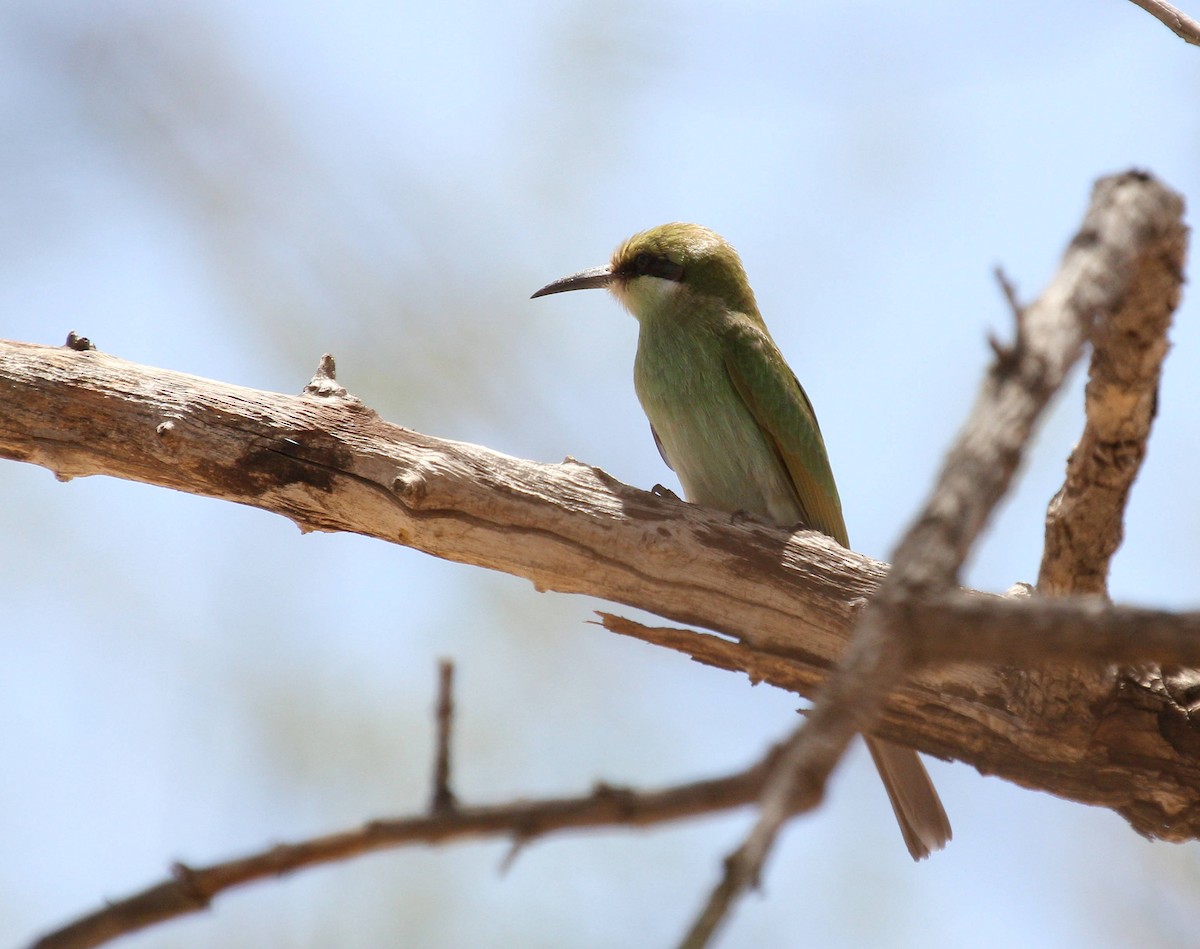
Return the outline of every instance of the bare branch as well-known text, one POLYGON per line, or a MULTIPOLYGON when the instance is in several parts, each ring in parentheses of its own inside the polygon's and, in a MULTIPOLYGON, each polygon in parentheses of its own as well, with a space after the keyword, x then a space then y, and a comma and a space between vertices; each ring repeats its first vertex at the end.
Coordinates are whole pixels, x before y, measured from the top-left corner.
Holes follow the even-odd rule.
MULTIPOLYGON (((916 666, 941 666, 962 663, 979 663, 989 666, 1038 667, 1058 663, 1093 663, 1100 667, 1156 661, 1168 665, 1200 667, 1200 612, 1180 613, 1111 605, 1101 598, 1016 599, 971 593, 956 593, 919 600, 897 607, 891 620, 902 635, 912 638, 911 657, 916 666)), ((736 642, 692 630, 648 626, 620 616, 599 611, 600 624, 611 631, 688 654, 697 661, 797 692, 811 687, 778 676, 780 658, 736 642)))
POLYGON ((1178 196, 1165 191, 1157 199, 1173 206, 1170 216, 1128 221, 1129 227, 1145 229, 1145 233, 1129 236, 1145 250, 1124 265, 1132 270, 1123 276, 1127 292, 1109 318, 1098 321, 1091 336, 1092 354, 1085 396, 1086 424, 1082 437, 1069 458, 1065 484, 1050 503, 1046 520, 1045 547, 1038 580, 1038 593, 1106 595, 1110 559, 1121 543, 1123 514, 1132 484, 1140 470, 1155 413, 1162 365, 1168 349, 1167 334, 1181 291, 1180 263, 1186 256, 1187 230, 1182 222, 1183 202, 1178 196))
POLYGON ((457 803, 450 784, 451 765, 450 760, 451 751, 450 744, 453 715, 453 686, 454 662, 444 659, 439 662, 439 675, 438 694, 435 710, 435 758, 430 809, 435 815, 455 809, 457 803))
MULTIPOLYGON (((913 662, 939 668, 940 697, 910 685, 894 694, 874 734, 907 742, 915 731, 922 732, 921 750, 966 761, 983 773, 1001 775, 1020 784, 1120 813, 1143 836, 1178 841, 1200 838, 1200 732, 1194 725, 1197 685, 1186 667, 1200 667, 1200 612, 1182 614, 1112 606, 1097 598, 1035 598, 956 593, 906 604, 890 617, 897 635, 913 642, 913 662), (1053 669, 1078 662, 1125 663, 1135 667, 1127 672, 1108 672, 1108 696, 1094 707, 1070 708, 1070 722, 1047 713, 1046 703, 1014 702, 1011 666, 1039 668, 1053 682, 1053 669), (987 668, 1009 667, 989 696, 971 693, 976 680, 965 663, 985 663, 987 668), (986 721, 998 726, 1008 744, 975 733, 986 721), (1172 671, 1163 673, 1142 663, 1150 656, 1172 671)), ((694 630, 650 627, 602 612, 601 623, 612 631, 691 655, 696 661, 803 694, 813 694, 820 674, 796 661, 796 654, 782 655, 694 630)), ((920 678, 934 678, 929 669, 920 678)))
MULTIPOLYGON (((1181 228, 1182 203, 1178 196, 1143 173, 1131 172, 1098 181, 1084 222, 1065 253, 1058 274, 1036 302, 1021 310, 1023 334, 1018 336, 1014 365, 993 364, 962 433, 947 457, 928 505, 894 554, 895 568, 887 584, 922 590, 946 589, 955 582, 959 566, 1007 487, 1037 417, 1079 355, 1095 321, 1105 325, 1122 313, 1127 295, 1141 291, 1136 282, 1144 276, 1143 264, 1164 254, 1163 235, 1181 228)), ((1184 245, 1172 247, 1176 288, 1181 280, 1184 245)))
POLYGON ((795 534, 749 520, 732 525, 728 516, 620 484, 602 471, 571 460, 554 466, 521 460, 474 445, 438 439, 384 422, 357 400, 337 394, 278 395, 137 365, 105 353, 0 341, 0 457, 44 465, 63 480, 100 473, 253 506, 289 517, 305 530, 348 531, 417 548, 432 555, 528 577, 539 589, 592 594, 727 631, 792 629, 797 615, 808 614, 831 654, 839 648, 846 613, 841 587, 860 597, 883 575, 881 566, 814 534, 795 534), (729 594, 730 555, 739 574, 775 577, 737 597, 729 594))
MULTIPOLYGON (((1187 230, 1182 221, 1183 200, 1165 189, 1155 199, 1171 212, 1160 216, 1129 218, 1127 244, 1142 246, 1143 252, 1128 261, 1112 260, 1114 275, 1126 288, 1115 312, 1097 321, 1091 334, 1092 354, 1085 396, 1086 423, 1082 437, 1068 459, 1066 482, 1049 504, 1037 591, 1046 595, 1079 594, 1106 597, 1109 565, 1123 538, 1123 516, 1129 493, 1143 461, 1155 412, 1162 364, 1168 349, 1167 334, 1182 286, 1181 263, 1186 254, 1187 230)), ((1059 664, 1051 673, 1039 669, 1015 670, 1010 680, 1010 702, 1016 709, 1028 703, 1039 713, 1070 722, 1078 709, 1104 702, 1111 688, 1112 672, 1092 666, 1059 664)))
POLYGON ((807 725, 801 725, 792 734, 779 752, 770 771, 759 802, 759 817, 746 839, 724 862, 724 872, 680 945, 680 949, 701 949, 708 945, 742 893, 759 885, 761 870, 779 832, 786 820, 794 814, 812 809, 819 804, 824 782, 818 774, 816 781, 810 778, 812 734, 806 737, 807 725))
POLYGON ((881 642, 878 632, 860 624, 847 652, 847 656, 820 690, 814 707, 787 743, 772 770, 760 802, 760 816, 744 841, 725 861, 725 871, 681 944, 682 949, 703 949, 729 914, 738 898, 758 883, 764 863, 785 820, 792 815, 815 807, 822 799, 826 782, 855 735, 868 730, 880 714, 889 692, 904 678, 903 653, 881 642))
POLYGON ((994 270, 994 275, 1008 304, 1015 322, 1018 326, 1018 336, 1019 334, 1019 324, 1024 312, 1024 307, 1020 302, 1015 285, 1001 266, 996 266, 994 270))
POLYGON ((477 807, 458 806, 452 810, 413 817, 373 821, 357 829, 271 848, 242 858, 203 867, 174 866, 171 879, 114 902, 35 941, 29 949, 85 949, 163 921, 206 909, 215 897, 236 886, 383 849, 412 844, 440 844, 463 839, 510 835, 524 843, 551 832, 608 827, 641 827, 698 816, 751 803, 759 796, 774 752, 769 752, 763 761, 728 777, 680 785, 656 791, 640 791, 601 784, 586 796, 477 807))
POLYGON ((1136 5, 1145 10, 1169 28, 1173 32, 1187 43, 1200 46, 1200 24, 1177 8, 1163 0, 1130 0, 1136 5))

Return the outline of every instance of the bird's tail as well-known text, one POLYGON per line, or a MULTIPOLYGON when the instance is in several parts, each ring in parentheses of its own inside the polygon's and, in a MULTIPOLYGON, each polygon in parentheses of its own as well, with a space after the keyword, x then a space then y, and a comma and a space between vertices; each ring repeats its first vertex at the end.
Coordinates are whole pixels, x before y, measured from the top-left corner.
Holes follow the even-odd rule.
POLYGON ((928 857, 932 851, 942 849, 952 836, 952 830, 943 806, 923 764, 915 751, 883 740, 867 737, 866 742, 877 769, 882 779, 907 847, 914 861, 928 857))

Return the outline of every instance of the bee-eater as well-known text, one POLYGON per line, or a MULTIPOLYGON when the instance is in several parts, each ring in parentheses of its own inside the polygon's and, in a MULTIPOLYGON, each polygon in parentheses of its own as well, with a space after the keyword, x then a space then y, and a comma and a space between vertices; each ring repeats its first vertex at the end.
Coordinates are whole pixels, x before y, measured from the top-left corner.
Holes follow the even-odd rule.
MULTIPOLYGON (((689 501, 731 513, 747 511, 785 527, 803 527, 823 532, 844 546, 849 546, 840 500, 813 406, 767 330, 736 250, 715 232, 695 224, 671 223, 632 236, 615 251, 609 265, 566 276, 538 290, 533 297, 586 288, 608 288, 640 324, 634 371, 635 387, 663 460, 675 471, 689 501)), ((910 854, 919 861, 951 839, 951 828, 936 791, 916 751, 868 736, 866 741, 886 789, 910 854)))

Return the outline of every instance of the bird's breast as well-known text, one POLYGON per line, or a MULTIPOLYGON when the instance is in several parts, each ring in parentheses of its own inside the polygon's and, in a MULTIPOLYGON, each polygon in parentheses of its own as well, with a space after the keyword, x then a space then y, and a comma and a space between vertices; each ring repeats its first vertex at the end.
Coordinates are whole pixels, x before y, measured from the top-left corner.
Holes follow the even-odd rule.
POLYGON ((635 364, 635 385, 638 396, 689 501, 731 512, 745 510, 790 527, 803 517, 792 482, 767 433, 762 430, 732 384, 725 365, 719 336, 681 332, 661 333, 643 324, 635 364))

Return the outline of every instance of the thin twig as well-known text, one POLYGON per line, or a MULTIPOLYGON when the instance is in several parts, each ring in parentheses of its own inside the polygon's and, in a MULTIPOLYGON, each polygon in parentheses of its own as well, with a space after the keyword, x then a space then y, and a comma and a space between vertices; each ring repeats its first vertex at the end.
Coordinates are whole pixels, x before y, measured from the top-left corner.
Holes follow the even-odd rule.
POLYGON ((801 725, 792 734, 782 748, 759 801, 759 818, 743 843, 725 859, 723 875, 680 944, 680 949, 702 949, 707 946, 719 927, 728 917, 734 903, 740 894, 759 885, 762 868, 781 827, 790 816, 801 811, 810 809, 819 803, 819 796, 804 796, 803 792, 813 790, 812 786, 804 787, 803 768, 808 751, 805 745, 805 726, 801 725))
POLYGON ((1010 366, 1015 359, 1023 341, 1023 321, 1025 309, 1018 298, 1015 286, 1001 267, 997 266, 994 270, 994 275, 1009 306, 1014 325, 1014 343, 1005 343, 993 334, 989 333, 987 338, 989 345, 1001 366, 1010 366))
POLYGON ((494 806, 459 807, 447 812, 371 822, 359 828, 290 844, 282 844, 249 856, 203 867, 174 866, 171 878, 131 896, 113 902, 35 941, 29 949, 85 949, 162 921, 202 910, 220 893, 240 885, 371 852, 413 843, 438 844, 467 838, 512 836, 524 843, 551 832, 607 827, 643 827, 707 814, 753 803, 760 795, 775 752, 771 751, 760 761, 745 770, 723 778, 695 782, 647 792, 601 784, 586 796, 531 801, 521 800, 494 806))
POLYGON ((433 814, 439 814, 453 810, 457 803, 451 787, 451 736, 454 712, 452 691, 453 687, 454 662, 443 658, 439 663, 438 691, 435 712, 435 757, 433 775, 433 788, 430 807, 433 814))
POLYGON ((994 275, 1009 306, 1015 322, 1019 324, 1025 309, 1019 300, 1015 285, 1001 266, 995 266, 994 275))
POLYGON ((821 801, 828 778, 857 733, 869 731, 886 698, 903 676, 902 651, 879 647, 879 630, 868 629, 866 638, 857 632, 844 659, 822 688, 803 723, 789 739, 771 771, 760 801, 760 816, 744 841, 725 861, 725 869, 681 944, 681 949, 703 949, 729 915, 736 901, 759 882, 763 867, 781 827, 789 817, 814 808, 821 801))

